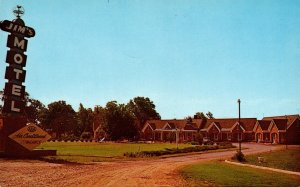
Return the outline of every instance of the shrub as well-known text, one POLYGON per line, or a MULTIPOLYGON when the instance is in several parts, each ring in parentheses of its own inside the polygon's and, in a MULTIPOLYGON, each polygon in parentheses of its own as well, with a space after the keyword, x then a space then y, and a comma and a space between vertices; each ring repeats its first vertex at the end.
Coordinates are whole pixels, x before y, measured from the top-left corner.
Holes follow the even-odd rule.
POLYGON ((230 142, 217 142, 217 145, 221 146, 224 147, 222 146, 227 147, 233 147, 232 143, 230 142))
POLYGON ((133 152, 128 152, 124 153, 124 156, 131 157, 149 157, 166 155, 183 153, 194 152, 200 152, 210 150, 223 149, 232 147, 231 143, 230 145, 224 146, 215 145, 211 146, 212 145, 202 146, 188 147, 181 149, 171 148, 173 149, 167 148, 165 150, 153 151, 147 151, 137 152, 131 153, 133 152))
POLYGON ((189 142, 191 145, 199 145, 199 142, 195 141, 189 142))
POLYGON ((245 162, 246 160, 244 154, 243 155, 242 151, 237 151, 237 153, 231 158, 234 160, 236 160, 240 162, 245 162))

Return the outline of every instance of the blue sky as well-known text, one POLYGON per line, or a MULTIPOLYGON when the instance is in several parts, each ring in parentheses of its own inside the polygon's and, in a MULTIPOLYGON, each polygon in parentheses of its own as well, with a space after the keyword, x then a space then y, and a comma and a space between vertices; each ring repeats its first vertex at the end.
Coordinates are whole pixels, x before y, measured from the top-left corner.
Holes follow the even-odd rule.
MULTIPOLYGON (((254 0, 161 0, 101 0, 0 0, 0 20, 14 20, 12 9, 19 4, 25 7, 25 14, 22 18, 28 26, 35 28, 36 36, 28 41, 25 89, 33 98, 38 99, 46 105, 56 100, 64 100, 77 110, 80 102, 86 107, 103 106, 109 101, 114 100, 124 104, 136 96, 145 96, 154 101, 157 110, 163 118, 182 118, 200 111, 211 111, 215 117, 238 117, 237 98, 241 99, 241 117, 258 117, 299 113, 300 107, 300 60, 300 1, 254 0)), ((0 87, 4 88, 4 79, 7 32, 0 32, 0 57, 2 61, 0 87)))

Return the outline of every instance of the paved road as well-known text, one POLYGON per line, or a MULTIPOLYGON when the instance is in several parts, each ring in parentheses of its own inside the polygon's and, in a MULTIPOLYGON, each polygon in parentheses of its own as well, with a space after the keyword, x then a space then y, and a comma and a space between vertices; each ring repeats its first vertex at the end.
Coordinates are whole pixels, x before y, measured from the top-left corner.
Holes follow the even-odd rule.
MULTIPOLYGON (((186 156, 164 158, 162 159, 151 159, 136 161, 128 161, 104 162, 87 165, 59 164, 48 163, 39 161, 8 161, 0 160, 0 187, 11 186, 182 186, 186 183, 178 174, 178 169, 186 165, 198 162, 216 159, 225 159, 230 157, 237 151, 226 151, 220 152, 205 153, 186 156)), ((243 150, 244 155, 251 154, 273 150, 282 148, 282 146, 274 146, 248 143, 250 144, 243 143, 243 147, 248 149, 243 150)))

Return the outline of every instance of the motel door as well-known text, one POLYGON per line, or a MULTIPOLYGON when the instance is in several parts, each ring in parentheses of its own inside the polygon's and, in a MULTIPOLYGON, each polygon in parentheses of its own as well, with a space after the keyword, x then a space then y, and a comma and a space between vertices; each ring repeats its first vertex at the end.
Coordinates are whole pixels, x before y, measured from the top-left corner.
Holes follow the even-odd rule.
POLYGON ((260 142, 262 137, 261 138, 261 133, 257 133, 256 136, 256 142, 260 142))
POLYGON ((271 139, 273 144, 277 144, 278 142, 278 135, 275 133, 274 133, 271 135, 271 139))

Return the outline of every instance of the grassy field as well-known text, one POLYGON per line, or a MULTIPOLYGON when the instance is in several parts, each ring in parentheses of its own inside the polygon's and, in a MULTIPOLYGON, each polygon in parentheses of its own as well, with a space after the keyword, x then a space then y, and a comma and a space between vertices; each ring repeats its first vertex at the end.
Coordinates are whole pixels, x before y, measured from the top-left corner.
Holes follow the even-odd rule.
MULTIPOLYGON (((122 157, 124 153, 129 152, 151 151, 155 151, 169 149, 177 147, 176 144, 164 143, 146 144, 142 143, 106 143, 84 142, 47 142, 40 145, 37 149, 52 150, 57 150, 58 156, 54 157, 50 157, 53 159, 57 159, 69 161, 83 162, 94 161, 101 161, 108 160, 114 158, 122 157)), ((194 145, 186 144, 179 144, 178 147, 179 149, 187 147, 191 147, 194 145)))
POLYGON ((247 164, 251 164, 261 166, 276 168, 293 171, 297 171, 300 172, 300 148, 296 149, 297 148, 289 148, 286 150, 276 151, 255 155, 251 155, 244 157, 246 158, 247 164), (258 161, 258 157, 262 157, 264 158, 264 162, 259 163, 258 161))
POLYGON ((187 180, 189 186, 281 186, 300 186, 300 177, 262 170, 251 168, 241 167, 233 165, 228 164, 220 161, 212 161, 210 162, 201 163, 184 167, 181 171, 182 176, 187 180))

